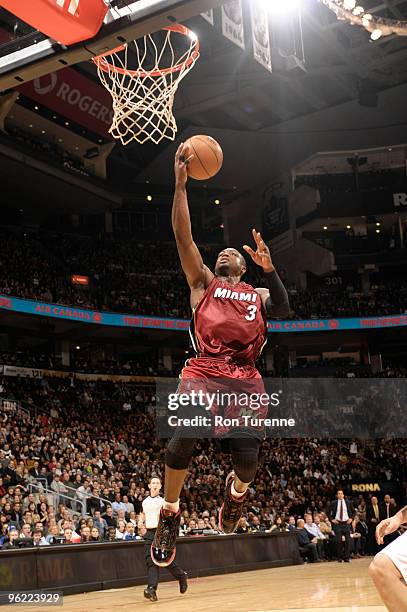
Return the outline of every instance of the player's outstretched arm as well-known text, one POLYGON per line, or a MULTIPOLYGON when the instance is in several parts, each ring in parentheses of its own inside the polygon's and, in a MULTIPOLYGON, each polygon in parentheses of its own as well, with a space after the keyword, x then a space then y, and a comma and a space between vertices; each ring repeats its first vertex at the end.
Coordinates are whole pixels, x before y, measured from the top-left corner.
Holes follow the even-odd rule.
POLYGON ((378 544, 381 545, 384 543, 384 536, 389 535, 394 532, 398 530, 400 526, 407 522, 407 506, 406 506, 398 512, 393 517, 384 520, 379 523, 376 528, 376 539, 378 544))
POLYGON ((252 234, 257 247, 256 252, 249 245, 244 245, 243 248, 251 257, 256 264, 263 268, 266 280, 268 284, 268 288, 258 288, 257 291, 260 295, 268 315, 273 317, 282 318, 288 316, 290 312, 289 300, 287 292, 272 262, 270 251, 268 247, 263 240, 260 233, 253 229, 252 234))
POLYGON ((214 275, 204 263, 196 244, 193 239, 192 235, 190 215, 188 205, 186 186, 188 176, 187 171, 187 163, 193 157, 189 155, 188 148, 183 142, 178 149, 175 158, 175 164, 174 168, 176 181, 172 212, 172 224, 181 264, 189 285, 191 289, 206 288, 212 280, 214 275))

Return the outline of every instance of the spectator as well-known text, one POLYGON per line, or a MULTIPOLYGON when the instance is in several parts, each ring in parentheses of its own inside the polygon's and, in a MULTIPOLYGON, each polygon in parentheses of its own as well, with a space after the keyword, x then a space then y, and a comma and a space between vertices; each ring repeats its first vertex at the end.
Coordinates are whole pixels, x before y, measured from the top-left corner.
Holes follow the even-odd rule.
POLYGON ((106 531, 107 531, 108 525, 106 521, 101 515, 100 510, 96 510, 93 519, 93 526, 97 528, 99 531, 101 535, 102 539, 104 539, 106 531))
MULTIPOLYGON (((110 526, 108 528, 107 534, 106 541, 111 542, 115 542, 116 540, 116 527, 110 526)), ((121 537, 120 539, 122 539, 121 537)))
POLYGON ((54 525, 50 525, 47 535, 45 538, 48 543, 52 545, 53 544, 58 544, 60 540, 60 535, 59 530, 56 524, 54 525))
POLYGON ((100 542, 102 541, 102 537, 100 532, 98 528, 97 527, 93 527, 91 528, 90 537, 90 541, 93 542, 100 542))
POLYGON ((260 522, 260 521, 259 517, 255 516, 254 516, 251 521, 249 525, 250 529, 250 532, 264 532, 266 529, 264 524, 260 522))
POLYGON ((120 510, 122 510, 126 513, 126 506, 122 500, 121 499, 120 493, 115 494, 115 499, 112 505, 113 513, 117 515, 120 510))
POLYGON ((271 532, 275 531, 278 532, 283 532, 288 530, 281 516, 276 516, 272 526, 271 527, 268 531, 271 532))
POLYGON ((288 531, 292 531, 296 529, 297 528, 296 526, 295 517, 293 516, 289 516, 288 522, 287 525, 287 529, 288 531))
POLYGON ((381 518, 380 513, 380 509, 377 497, 372 496, 371 500, 366 506, 366 520, 368 527, 368 535, 367 548, 369 554, 374 555, 378 552, 378 546, 375 537, 376 526, 380 522, 381 518))
POLYGON ((81 543, 87 543, 91 541, 91 531, 90 527, 85 524, 82 528, 81 531, 81 543))
POLYGON ((10 528, 8 536, 8 540, 3 544, 1 549, 3 550, 7 550, 17 548, 19 547, 19 535, 17 530, 13 528, 10 528))
POLYGON ((305 521, 302 519, 297 519, 297 533, 300 553, 305 557, 308 562, 313 563, 319 561, 318 557, 317 546, 317 538, 311 536, 309 532, 305 528, 305 521))
POLYGON ((323 560, 326 556, 324 553, 324 544, 326 540, 326 536, 322 532, 319 526, 314 522, 313 523, 313 518, 311 514, 307 513, 305 516, 305 523, 304 527, 313 538, 316 538, 317 549, 318 553, 318 558, 323 560))
POLYGON ((126 532, 126 524, 125 520, 120 520, 120 518, 117 522, 116 535, 115 534, 116 540, 122 540, 125 538, 126 532))
POLYGON ((136 513, 133 510, 129 515, 129 522, 132 523, 135 528, 136 530, 138 526, 138 521, 136 513))
POLYGON ((135 540, 140 538, 137 534, 134 526, 130 521, 126 526, 125 534, 123 539, 126 541, 130 541, 135 540))
POLYGON ((21 532, 19 537, 22 539, 31 539, 32 537, 31 527, 30 524, 26 523, 24 523, 22 527, 21 532))
POLYGON ((356 528, 359 521, 358 515, 356 514, 351 524, 351 530, 350 534, 351 542, 351 554, 352 558, 361 558, 361 534, 356 528))
POLYGON ((82 508, 85 508, 86 512, 88 509, 87 504, 88 500, 91 496, 91 492, 90 481, 86 478, 83 482, 76 490, 76 497, 79 501, 81 505, 82 508))
POLYGON ((110 506, 108 506, 104 515, 103 513, 103 518, 105 521, 108 527, 112 527, 116 525, 116 520, 113 515, 113 508, 110 506))
POLYGON ((356 532, 360 534, 361 538, 360 539, 360 555, 364 556, 367 552, 368 530, 368 526, 366 520, 366 514, 363 512, 361 512, 355 516, 355 523, 354 528, 356 532))
POLYGON ((41 530, 35 530, 33 533, 33 546, 46 546, 50 545, 48 541, 43 537, 43 534, 41 530))
POLYGON ((129 502, 129 498, 127 496, 123 496, 123 500, 122 500, 124 507, 125 512, 127 516, 130 516, 130 512, 134 512, 134 507, 133 503, 129 502))

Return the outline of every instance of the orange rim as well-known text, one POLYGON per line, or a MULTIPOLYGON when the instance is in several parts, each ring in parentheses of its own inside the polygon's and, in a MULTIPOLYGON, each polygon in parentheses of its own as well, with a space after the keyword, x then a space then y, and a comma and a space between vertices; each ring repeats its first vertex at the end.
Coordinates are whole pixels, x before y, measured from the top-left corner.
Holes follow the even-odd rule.
MULTIPOLYGON (((159 70, 147 71, 131 70, 115 66, 114 64, 108 62, 106 58, 125 49, 126 44, 121 45, 113 49, 106 53, 97 56, 91 59, 100 69, 107 73, 111 71, 118 72, 116 73, 137 77, 157 77, 178 72, 194 63, 200 57, 200 44, 198 38, 195 39, 193 50, 189 58, 184 62, 179 63, 175 66, 159 70)), ((175 32, 190 38, 193 40, 193 34, 191 30, 182 24, 175 24, 175 25, 164 27, 163 30, 175 32)))

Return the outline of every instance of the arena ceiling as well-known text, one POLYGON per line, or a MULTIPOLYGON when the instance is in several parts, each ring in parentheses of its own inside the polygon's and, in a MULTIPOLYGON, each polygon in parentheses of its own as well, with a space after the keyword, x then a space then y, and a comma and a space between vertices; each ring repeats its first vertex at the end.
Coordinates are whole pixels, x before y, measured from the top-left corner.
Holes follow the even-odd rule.
MULTIPOLYGON (((251 189, 269 180, 318 151, 400 144, 407 139, 407 131, 404 119, 407 96, 407 38, 392 35, 372 42, 366 30, 337 20, 333 13, 315 0, 303 0, 302 26, 305 57, 304 65, 290 70, 278 63, 279 51, 274 48, 275 68, 272 75, 253 60, 251 47, 243 51, 224 38, 219 30, 219 9, 215 8, 215 28, 198 15, 186 22, 201 38, 202 57, 182 84, 176 98, 176 115, 179 126, 179 141, 197 133, 209 133, 220 141, 225 152, 225 167, 211 185, 225 189, 251 189)), ((176 145, 170 144, 116 146, 111 156, 111 176, 122 183, 133 182, 172 183, 172 156, 176 145)), ((372 13, 398 18, 407 18, 407 2, 399 0, 366 0, 363 4, 372 13)), ((92 80, 97 80, 93 65, 87 60, 75 68, 92 80)), ((279 25, 277 17, 273 27, 276 41, 289 20, 279 25)), ((10 28, 10 15, 2 11, 0 15, 0 26, 10 28)))

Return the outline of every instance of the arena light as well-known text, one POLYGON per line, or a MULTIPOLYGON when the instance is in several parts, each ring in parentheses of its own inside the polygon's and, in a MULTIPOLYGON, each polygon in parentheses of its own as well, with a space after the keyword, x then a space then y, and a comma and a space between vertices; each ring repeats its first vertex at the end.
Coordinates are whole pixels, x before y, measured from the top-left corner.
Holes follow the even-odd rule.
POLYGON ((347 21, 353 25, 358 25, 365 28, 371 35, 371 40, 374 41, 383 36, 387 36, 394 34, 401 36, 407 36, 407 20, 401 20, 371 15, 362 5, 358 5, 351 0, 320 0, 318 1, 328 7, 336 16, 338 20, 347 21))
POLYGON ((147 198, 146 198, 148 202, 151 202, 153 199, 152 195, 147 195, 147 198))
POLYGON ((323 228, 325 231, 329 229, 328 228, 327 226, 323 226, 323 228))
POLYGON ((214 202, 215 205, 220 205, 220 200, 219 199, 215 199, 214 202))
POLYGON ((258 4, 262 6, 269 14, 276 15, 282 15, 292 13, 300 10, 301 6, 302 0, 253 0, 258 4))
POLYGON ((351 225, 347 225, 346 228, 346 229, 350 230, 348 229, 351 229, 351 225))
POLYGON ((383 34, 381 30, 382 29, 376 29, 371 33, 371 37, 370 37, 372 41, 375 41, 381 38, 383 34))

